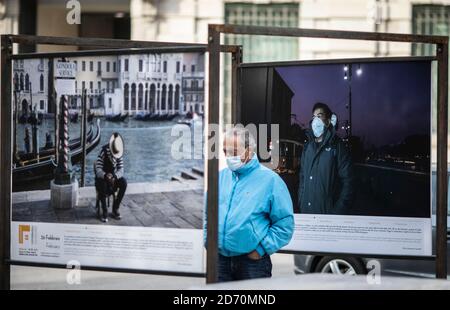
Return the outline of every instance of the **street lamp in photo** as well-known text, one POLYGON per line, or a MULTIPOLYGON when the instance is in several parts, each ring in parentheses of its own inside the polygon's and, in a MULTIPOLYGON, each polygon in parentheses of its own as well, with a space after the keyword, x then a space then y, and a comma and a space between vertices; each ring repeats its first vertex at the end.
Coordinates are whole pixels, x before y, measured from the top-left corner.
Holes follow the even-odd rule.
MULTIPOLYGON (((352 135, 352 83, 353 65, 354 64, 350 63, 348 64, 344 64, 344 69, 343 67, 344 74, 344 78, 348 83, 348 102, 346 106, 349 112, 349 118, 346 122, 343 128, 346 132, 347 136, 346 138, 347 142, 348 140, 352 135)), ((360 64, 357 65, 356 74, 357 76, 361 76, 363 72, 363 71, 360 64)))
POLYGON ((363 72, 360 64, 359 63, 356 71, 357 76, 363 75, 362 74, 363 72))

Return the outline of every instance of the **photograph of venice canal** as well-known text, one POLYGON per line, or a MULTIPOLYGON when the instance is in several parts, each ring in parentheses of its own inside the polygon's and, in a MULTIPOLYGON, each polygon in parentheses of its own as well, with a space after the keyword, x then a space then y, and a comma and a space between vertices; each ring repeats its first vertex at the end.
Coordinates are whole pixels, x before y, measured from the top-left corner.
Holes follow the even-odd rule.
POLYGON ((103 147, 108 146, 112 134, 118 132, 123 141, 123 176, 127 184, 124 196, 119 205, 120 220, 116 220, 112 215, 119 189, 105 199, 109 214, 107 225, 184 228, 201 228, 203 208, 203 145, 202 136, 204 112, 204 55, 200 53, 175 53, 171 54, 148 54, 77 57, 62 59, 35 59, 15 60, 13 64, 13 170, 12 221, 86 224, 105 224, 100 221, 102 204, 96 184, 96 164, 103 147), (63 106, 60 95, 64 95, 67 110, 66 119, 68 137, 67 146, 69 158, 68 163, 72 184, 76 183, 76 203, 52 203, 51 181, 58 177, 58 158, 55 146, 59 141, 57 135, 64 126, 61 120, 63 106), (192 137, 190 154, 183 154, 183 160, 172 157, 172 143, 180 137, 171 134, 174 126, 182 127, 177 131, 190 129, 192 137), (70 64, 74 70, 70 86, 59 82, 54 70, 49 69, 61 62, 70 64), (83 120, 83 99, 86 103, 86 152, 84 181, 82 174, 83 150, 82 128, 83 120))

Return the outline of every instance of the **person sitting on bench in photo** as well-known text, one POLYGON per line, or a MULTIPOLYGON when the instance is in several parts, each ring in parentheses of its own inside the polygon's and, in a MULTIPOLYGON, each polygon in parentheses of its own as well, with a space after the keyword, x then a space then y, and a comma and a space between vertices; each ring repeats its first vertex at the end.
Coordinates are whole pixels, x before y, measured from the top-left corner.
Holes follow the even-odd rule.
POLYGON ((108 211, 106 203, 106 197, 118 191, 118 193, 113 202, 112 217, 118 220, 122 218, 119 212, 120 204, 124 196, 127 187, 127 183, 124 177, 123 159, 124 145, 122 137, 117 133, 113 133, 109 141, 109 143, 103 146, 96 160, 95 173, 96 178, 95 183, 96 190, 98 194, 98 198, 101 202, 102 214, 101 218, 102 222, 108 222, 108 211))

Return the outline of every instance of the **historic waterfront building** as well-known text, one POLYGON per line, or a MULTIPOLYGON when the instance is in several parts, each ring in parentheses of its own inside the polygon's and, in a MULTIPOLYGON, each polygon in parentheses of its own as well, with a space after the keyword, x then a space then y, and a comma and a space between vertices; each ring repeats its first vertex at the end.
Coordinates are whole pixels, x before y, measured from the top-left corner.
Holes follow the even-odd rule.
POLYGON ((182 72, 183 58, 183 54, 140 54, 138 55, 124 55, 118 57, 119 69, 119 90, 112 101, 112 109, 119 110, 129 114, 148 113, 173 114, 180 112, 182 72))
POLYGON ((75 84, 75 95, 69 97, 71 109, 80 110, 82 90, 86 88, 88 104, 91 111, 98 115, 110 115, 122 113, 127 113, 131 115, 151 113, 168 114, 185 114, 188 110, 203 113, 204 99, 204 55, 195 53, 189 54, 177 53, 173 54, 140 54, 113 56, 79 57, 67 59, 76 63, 77 70, 75 84), (184 98, 188 98, 188 107, 184 107, 184 98), (182 89, 182 80, 188 87, 182 89))
POLYGON ((114 89, 118 87, 118 79, 117 56, 98 56, 94 57, 81 57, 66 59, 76 64, 76 74, 74 95, 69 95, 69 109, 79 111, 81 110, 82 90, 86 89, 88 108, 97 115, 103 115, 105 111, 105 98, 110 94, 114 92, 114 89))
MULTIPOLYGON (((55 90, 58 95, 68 95, 70 112, 81 112, 83 88, 86 90, 88 109, 97 115, 109 115, 123 113, 127 113, 131 115, 151 113, 166 114, 185 114, 188 110, 203 114, 204 108, 204 54, 194 53, 166 53, 162 54, 142 54, 111 56, 70 57, 65 60, 75 63, 76 71, 74 85, 74 89, 65 94, 55 83, 55 90)), ((51 113, 48 105, 49 59, 28 59, 14 61, 13 74, 15 89, 15 96, 19 109, 24 113, 35 111, 45 113, 51 113)))
POLYGON ((204 114, 205 96, 205 75, 205 71, 204 54, 184 54, 183 71, 182 88, 182 92, 184 100, 183 112, 194 112, 198 114, 204 114))
POLYGON ((22 114, 28 114, 32 111, 47 113, 49 108, 48 105, 48 59, 33 59, 25 60, 21 59, 13 61, 13 102, 20 112, 22 114))

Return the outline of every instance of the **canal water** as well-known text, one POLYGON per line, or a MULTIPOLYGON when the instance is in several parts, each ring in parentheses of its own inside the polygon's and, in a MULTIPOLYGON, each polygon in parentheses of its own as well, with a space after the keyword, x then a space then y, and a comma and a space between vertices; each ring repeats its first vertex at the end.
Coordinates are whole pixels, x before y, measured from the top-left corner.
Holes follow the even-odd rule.
MULTIPOLYGON (((124 172, 128 182, 160 182, 169 181, 172 176, 180 176, 181 170, 189 170, 193 167, 203 167, 202 155, 203 151, 202 124, 192 128, 185 125, 177 125, 176 119, 172 121, 137 121, 131 118, 123 122, 110 122, 100 117, 101 141, 87 156, 86 165, 86 186, 94 186, 95 180, 93 165, 103 145, 107 144, 113 132, 119 132, 123 138, 125 146, 124 155, 124 172), (184 152, 182 160, 172 157, 172 143, 179 138, 180 129, 191 134, 191 151, 187 148, 181 148, 184 152), (172 130, 174 126, 178 126, 177 135, 172 136, 172 130)), ((45 135, 48 131, 54 140, 54 119, 44 119, 39 127, 39 146, 45 146, 45 135)), ((25 126, 29 127, 31 132, 31 125, 18 124, 17 143, 19 150, 24 150, 24 138, 25 126)), ((81 122, 69 124, 69 131, 70 139, 80 137, 81 122)), ((71 167, 76 177, 80 180, 81 164, 77 163, 71 167)), ((97 129, 94 124, 94 135, 97 129)), ((95 118, 93 124, 97 123, 95 118)))

